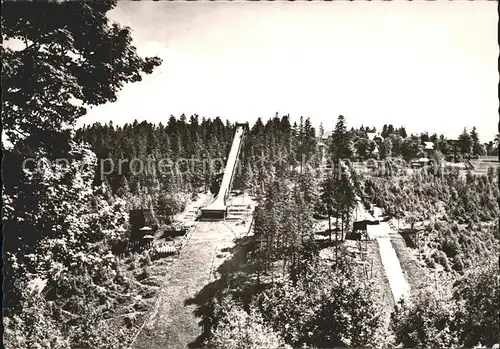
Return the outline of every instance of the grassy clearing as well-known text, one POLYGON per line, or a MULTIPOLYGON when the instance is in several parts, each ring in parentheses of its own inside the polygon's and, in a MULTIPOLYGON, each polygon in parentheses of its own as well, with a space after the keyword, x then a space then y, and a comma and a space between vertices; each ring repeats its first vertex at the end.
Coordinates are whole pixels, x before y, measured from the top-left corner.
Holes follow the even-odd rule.
POLYGON ((416 290, 424 288, 429 285, 427 284, 428 274, 425 268, 421 263, 415 256, 414 251, 406 246, 404 239, 399 237, 392 237, 391 240, 392 245, 395 250, 401 265, 403 272, 411 290, 416 290))
POLYGON ((403 238, 393 238, 391 242, 399 259, 405 276, 413 292, 427 288, 432 288, 443 295, 451 295, 453 283, 458 279, 458 273, 451 271, 446 271, 439 265, 437 265, 433 268, 426 266, 422 255, 422 260, 418 259, 417 250, 407 247, 403 238))
MULTIPOLYGON (((158 291, 158 295, 155 303, 151 308, 146 324, 140 333, 133 347, 151 349, 199 347, 204 339, 204 328, 207 317, 205 313, 211 296, 221 288, 227 275, 217 279, 217 274, 222 266, 232 269, 226 262, 232 256, 234 240, 247 233, 251 223, 250 215, 246 214, 241 214, 238 220, 222 222, 198 222, 181 254, 167 270, 163 277, 162 286, 158 291)), ((231 204, 238 204, 238 200, 231 200, 231 204)), ((248 196, 245 201, 250 203, 248 196)))
MULTIPOLYGON (((125 254, 118 258, 121 274, 132 283, 127 295, 123 295, 127 300, 120 303, 113 315, 113 318, 106 320, 116 331, 127 331, 127 341, 130 341, 158 308, 159 295, 172 264, 181 257, 178 253, 170 255, 153 253, 154 247, 147 247, 141 252, 133 252, 125 254)), ((205 195, 201 195, 187 206, 184 211, 176 215, 175 219, 183 224, 194 225, 196 208, 209 199, 205 195)), ((188 242, 193 231, 189 229, 187 234, 168 238, 163 238, 163 231, 159 230, 155 238, 155 242, 173 246, 178 252, 182 251, 188 242)))

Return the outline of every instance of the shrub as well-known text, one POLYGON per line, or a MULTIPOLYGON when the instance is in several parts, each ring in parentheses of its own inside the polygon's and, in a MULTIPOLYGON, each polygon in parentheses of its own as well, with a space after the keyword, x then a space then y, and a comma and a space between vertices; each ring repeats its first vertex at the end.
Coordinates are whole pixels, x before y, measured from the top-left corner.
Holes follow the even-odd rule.
POLYGON ((499 272, 498 260, 495 260, 489 265, 478 268, 467 273, 456 283, 454 291, 453 298, 459 306, 455 321, 456 326, 459 330, 459 338, 465 347, 471 347, 480 342, 485 345, 490 346, 498 343, 499 335, 499 320, 498 315, 500 311, 499 272))
POLYGON ((175 193, 173 194, 169 194, 159 197, 156 204, 156 211, 162 221, 169 221, 172 216, 184 210, 190 198, 189 193, 175 193))
POLYGON ((64 335, 58 325, 58 320, 55 309, 45 300, 43 296, 35 292, 31 293, 27 291, 23 292, 22 312, 10 318, 5 318, 4 321, 5 330, 4 335, 4 343, 6 348, 35 348, 39 349, 46 348, 71 349, 70 340, 64 335))
POLYGON ((394 311, 391 315, 390 327, 393 331, 395 336, 396 342, 406 348, 453 348, 459 346, 454 334, 453 325, 453 314, 454 308, 428 290, 425 290, 414 295, 407 301, 403 301, 396 306, 394 311))
POLYGON ((149 268, 143 267, 140 272, 136 277, 137 280, 139 281, 144 280, 150 277, 150 273, 148 269, 149 268))
POLYGON ((140 258, 142 266, 146 267, 146 266, 150 265, 152 261, 151 258, 150 253, 149 251, 145 251, 141 256, 140 258))
POLYGON ((490 181, 484 176, 469 176, 468 183, 461 177, 456 169, 451 169, 441 177, 433 179, 423 173, 410 175, 404 182, 393 177, 389 177, 384 179, 373 177, 365 179, 365 190, 363 194, 373 202, 378 202, 386 212, 391 212, 398 208, 408 223, 413 216, 418 222, 430 217, 439 212, 445 213, 441 219, 444 224, 438 226, 438 222, 428 225, 424 228, 429 234, 428 248, 432 257, 426 260, 429 267, 434 267, 437 262, 448 270, 452 264, 454 270, 462 272, 471 266, 480 263, 481 259, 489 254, 498 254, 500 235, 498 226, 494 229, 486 229, 478 222, 495 220, 500 213, 498 183, 496 179, 490 181), (445 222, 453 222, 449 230, 445 222), (461 225, 468 224, 467 232, 461 225), (460 255, 460 261, 455 261, 460 255))
POLYGON ((450 232, 449 231, 441 241, 442 250, 443 250, 446 255, 450 258, 454 258, 460 251, 460 246, 456 237, 450 232))
POLYGON ((275 286, 261 294, 257 301, 267 323, 271 324, 276 331, 280 333, 286 342, 295 347, 303 345, 309 345, 319 347, 330 347, 349 346, 360 347, 365 346, 372 347, 380 345, 380 332, 382 328, 381 312, 373 300, 370 287, 364 285, 347 272, 334 272, 326 268, 319 267, 318 272, 311 278, 293 285, 287 283, 275 286))
POLYGON ((464 264, 460 255, 459 255, 454 258, 453 269, 454 270, 460 272, 462 272, 464 269, 464 264))
POLYGON ((131 270, 135 270, 139 268, 140 266, 140 256, 138 253, 134 252, 132 254, 131 252, 130 259, 131 263, 130 264, 130 268, 131 270))
MULTIPOLYGON (((455 283, 452 298, 442 299, 432 290, 424 290, 412 295, 410 299, 397 305, 391 317, 390 328, 394 333, 397 344, 407 347, 418 348, 453 348, 472 347, 480 343, 489 347, 498 343, 499 333, 499 322, 498 315, 500 308, 499 273, 498 261, 494 260, 484 268, 479 268, 466 273, 460 280, 455 283)), ((462 260, 456 259, 457 263, 462 260)))
POLYGON ((431 253, 431 258, 437 263, 443 266, 445 270, 450 270, 448 260, 445 253, 442 251, 434 250, 432 254, 431 253))
POLYGON ((431 268, 435 268, 435 262, 433 258, 426 255, 425 258, 426 265, 431 268))
POLYGON ((240 306, 236 304, 231 300, 225 299, 220 306, 216 307, 215 312, 217 320, 217 324, 208 343, 209 347, 225 349, 234 349, 247 348, 251 349, 270 348, 287 348, 282 338, 271 328, 266 325, 260 313, 255 307, 251 306, 248 313, 240 306))

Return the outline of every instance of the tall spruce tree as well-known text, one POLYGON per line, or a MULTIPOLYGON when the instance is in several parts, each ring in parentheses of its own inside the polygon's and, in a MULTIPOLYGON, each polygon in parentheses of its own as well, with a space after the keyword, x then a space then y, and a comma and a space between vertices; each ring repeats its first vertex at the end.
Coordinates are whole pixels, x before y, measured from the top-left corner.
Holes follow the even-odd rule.
POLYGON ((338 166, 339 159, 347 159, 352 157, 353 153, 352 143, 352 139, 351 135, 347 130, 345 118, 342 114, 338 118, 335 128, 332 134, 329 150, 333 161, 334 166, 338 166))

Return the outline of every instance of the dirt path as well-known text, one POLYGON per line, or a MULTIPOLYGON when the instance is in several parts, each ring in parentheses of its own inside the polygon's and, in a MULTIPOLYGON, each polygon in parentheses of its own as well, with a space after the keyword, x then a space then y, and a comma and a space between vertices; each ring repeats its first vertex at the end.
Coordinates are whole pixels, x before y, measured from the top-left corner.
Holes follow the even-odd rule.
MULTIPOLYGON (((204 330, 200 324, 201 319, 195 313, 198 308, 197 304, 187 304, 187 301, 196 297, 197 293, 214 279, 214 272, 224 260, 220 251, 233 246, 233 240, 246 234, 252 221, 243 217, 239 220, 222 222, 198 222, 191 233, 189 240, 178 259, 170 267, 159 295, 159 300, 155 309, 134 343, 133 348, 144 349, 185 348, 196 341, 204 330)), ((239 198, 230 201, 229 205, 238 203, 239 198)))

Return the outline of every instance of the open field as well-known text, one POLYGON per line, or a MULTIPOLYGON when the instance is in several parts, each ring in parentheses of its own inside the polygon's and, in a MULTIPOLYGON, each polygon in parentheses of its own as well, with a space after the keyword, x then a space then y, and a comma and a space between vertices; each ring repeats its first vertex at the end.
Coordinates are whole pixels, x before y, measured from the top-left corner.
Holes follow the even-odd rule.
POLYGON ((410 285, 411 289, 416 291, 427 286, 427 274, 424 267, 415 257, 413 250, 407 247, 403 238, 401 237, 399 238, 395 237, 391 239, 391 243, 395 250, 401 265, 404 274, 406 279, 410 285))
POLYGON ((474 171, 475 173, 486 174, 489 167, 493 167, 496 168, 500 167, 500 163, 497 156, 490 156, 488 157, 481 157, 477 159, 470 160, 470 162, 474 167, 474 171))

